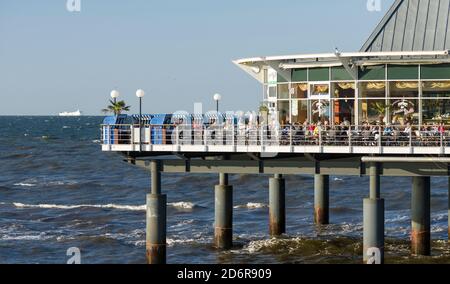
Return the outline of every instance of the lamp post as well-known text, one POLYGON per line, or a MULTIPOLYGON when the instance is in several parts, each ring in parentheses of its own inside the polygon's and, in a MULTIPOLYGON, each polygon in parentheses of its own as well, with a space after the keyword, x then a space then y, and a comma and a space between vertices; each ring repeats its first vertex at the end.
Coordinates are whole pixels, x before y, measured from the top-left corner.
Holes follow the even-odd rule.
POLYGON ((221 95, 216 93, 213 97, 214 101, 216 101, 216 111, 219 112, 219 101, 220 101, 222 97, 221 95))
POLYGON ((139 141, 140 145, 140 153, 142 150, 142 99, 145 95, 145 92, 141 89, 140 89, 136 91, 136 95, 139 99, 139 131, 140 137, 139 141))
MULTIPOLYGON (((111 91, 110 95, 113 100, 114 104, 118 103, 117 102, 117 98, 121 95, 120 94, 117 90, 112 90, 114 91, 111 91)), ((114 115, 117 115, 117 113, 118 112, 114 111, 114 115)))

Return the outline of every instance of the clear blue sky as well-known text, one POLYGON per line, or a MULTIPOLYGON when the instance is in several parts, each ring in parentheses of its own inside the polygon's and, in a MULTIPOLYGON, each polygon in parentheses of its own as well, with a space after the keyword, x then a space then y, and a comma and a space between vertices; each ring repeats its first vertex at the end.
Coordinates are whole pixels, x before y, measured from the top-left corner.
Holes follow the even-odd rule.
POLYGON ((66 0, 0 0, 0 115, 29 114, 43 115, 80 109, 87 114, 100 114, 100 109, 106 106, 110 90, 114 88, 119 89, 124 99, 137 111, 137 100, 134 94, 136 89, 141 88, 147 92, 144 103, 144 111, 150 113, 170 112, 178 110, 193 111, 193 102, 204 102, 205 111, 213 108, 212 96, 216 91, 223 95, 222 109, 233 110, 253 110, 257 108, 262 96, 261 86, 252 78, 232 64, 231 60, 244 57, 333 51, 336 45, 342 51, 357 51, 394 0, 382 0, 382 12, 369 12, 366 8, 367 0, 220 0, 167 0, 163 1, 143 0, 81 0, 81 13, 69 13, 66 9, 66 0))

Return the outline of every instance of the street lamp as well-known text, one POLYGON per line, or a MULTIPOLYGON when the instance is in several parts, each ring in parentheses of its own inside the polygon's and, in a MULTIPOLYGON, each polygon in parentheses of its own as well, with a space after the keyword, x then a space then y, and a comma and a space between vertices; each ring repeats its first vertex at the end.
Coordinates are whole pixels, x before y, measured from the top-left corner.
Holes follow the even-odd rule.
POLYGON ((142 99, 145 95, 145 92, 141 89, 140 89, 136 91, 136 95, 139 99, 139 131, 140 137, 139 141, 140 145, 140 151, 142 151, 142 99))
POLYGON ((215 102, 216 100, 216 111, 219 112, 219 101, 221 100, 222 96, 220 94, 216 93, 213 98, 214 100, 215 102))
POLYGON ((120 93, 116 90, 111 91, 111 95, 110 93, 112 100, 113 98, 114 103, 116 103, 117 99, 120 95, 120 93))

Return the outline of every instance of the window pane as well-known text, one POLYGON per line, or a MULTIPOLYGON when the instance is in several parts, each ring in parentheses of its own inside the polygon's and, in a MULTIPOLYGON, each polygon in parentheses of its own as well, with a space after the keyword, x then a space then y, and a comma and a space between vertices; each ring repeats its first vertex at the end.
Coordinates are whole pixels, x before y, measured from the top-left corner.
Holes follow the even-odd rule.
POLYGON ((444 99, 440 100, 434 99, 424 99, 422 101, 423 123, 428 123, 445 122, 446 124, 450 124, 450 100, 444 99))
POLYGON ((418 98, 419 94, 418 82, 404 82, 399 81, 395 82, 390 82, 389 94, 391 98, 418 98))
POLYGON ((292 81, 295 82, 299 82, 306 81, 308 80, 307 75, 307 69, 294 69, 292 75, 292 81))
POLYGON ((330 121, 330 101, 328 100, 311 100, 311 112, 312 122, 314 123, 321 122, 330 121))
POLYGON ((329 96, 329 85, 327 84, 314 84, 312 85, 311 86, 311 96, 314 97, 318 97, 325 96, 324 100, 325 99, 329 96))
POLYGON ((421 68, 421 78, 424 79, 432 79, 430 80, 437 79, 450 79, 450 64, 442 64, 438 65, 422 65, 421 68))
POLYGON ((277 97, 277 87, 273 86, 268 86, 267 92, 269 100, 270 99, 276 99, 277 97))
POLYGON ((418 104, 418 100, 414 99, 390 99, 390 107, 389 111, 390 111, 391 120, 392 124, 397 125, 404 125, 409 122, 409 123, 417 125, 419 121, 418 104))
POLYGON ((435 82, 426 82, 422 83, 423 97, 437 98, 439 97, 443 98, 450 97, 450 81, 437 81, 435 82))
POLYGON ((373 123, 381 122, 385 122, 385 118, 387 113, 386 99, 360 99, 359 102, 359 120, 360 124, 364 122, 373 123))
POLYGON ((383 65, 381 66, 367 66, 359 69, 359 79, 362 80, 384 80, 386 79, 385 66, 383 65))
POLYGON ((302 124, 307 120, 308 116, 308 101, 306 100, 293 100, 292 103, 292 108, 291 112, 292 116, 292 123, 298 123, 302 124))
POLYGON ((278 87, 278 98, 281 99, 289 99, 289 85, 287 84, 279 84, 278 87))
POLYGON ((313 69, 309 69, 309 81, 329 81, 329 68, 311 68, 313 69))
POLYGON ((384 98, 386 93, 386 87, 385 82, 361 82, 363 83, 359 83, 359 89, 360 97, 363 98, 384 98))
POLYGON ((279 74, 277 74, 277 82, 280 83, 288 82, 288 80, 287 80, 282 76, 279 74))
POLYGON ((347 72, 347 70, 343 67, 334 67, 330 70, 332 70, 332 80, 336 81, 353 80, 355 79, 347 72))
POLYGON ((413 79, 418 79, 419 74, 419 70, 418 66, 414 66, 394 65, 389 65, 388 68, 388 79, 391 80, 413 79))
POLYGON ((288 121, 289 123, 289 101, 278 101, 278 107, 279 121, 281 125, 285 125, 288 121))
POLYGON ((341 83, 333 83, 333 97, 336 98, 355 98, 355 83, 351 82, 343 82, 341 83))
POLYGON ((300 84, 292 84, 293 93, 292 94, 292 98, 295 99, 295 98, 302 99, 306 99, 308 95, 308 84, 304 83, 300 84))
POLYGON ((353 99, 342 99, 340 100, 333 100, 334 120, 334 124, 337 125, 343 123, 344 121, 348 121, 351 125, 355 125, 355 118, 354 114, 355 106, 355 100, 353 99))

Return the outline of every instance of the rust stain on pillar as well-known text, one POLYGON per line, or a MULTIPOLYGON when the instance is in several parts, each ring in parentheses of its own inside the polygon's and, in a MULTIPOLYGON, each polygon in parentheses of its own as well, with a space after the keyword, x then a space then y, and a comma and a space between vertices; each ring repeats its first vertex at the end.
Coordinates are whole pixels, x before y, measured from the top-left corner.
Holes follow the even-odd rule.
POLYGON ((415 255, 420 255, 427 256, 431 255, 430 235, 429 232, 425 231, 412 230, 411 235, 411 242, 412 254, 415 255))
POLYGON ((225 250, 233 248, 232 247, 232 228, 224 228, 216 227, 215 230, 214 239, 215 247, 221 249, 225 249, 225 250))
POLYGON ((166 264, 166 244, 162 245, 152 244, 148 242, 146 244, 146 255, 148 264, 166 264))
POLYGON ((316 206, 315 210, 315 214, 314 219, 316 224, 323 225, 329 224, 329 216, 327 213, 326 209, 322 208, 317 208, 316 206))

